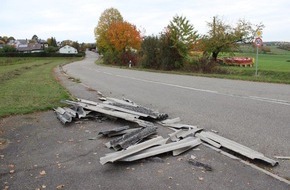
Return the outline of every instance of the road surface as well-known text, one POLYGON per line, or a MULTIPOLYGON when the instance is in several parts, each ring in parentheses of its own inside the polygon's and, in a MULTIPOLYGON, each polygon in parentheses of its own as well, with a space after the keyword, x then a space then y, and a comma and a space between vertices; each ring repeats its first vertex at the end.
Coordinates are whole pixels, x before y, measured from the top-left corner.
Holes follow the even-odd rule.
MULTIPOLYGON (((87 52, 87 59, 64 66, 64 71, 69 75, 79 79, 83 85, 102 92, 105 96, 116 97, 118 98, 125 97, 134 101, 139 104, 158 110, 158 111, 168 113, 171 118, 178 117, 182 118, 182 123, 194 125, 205 129, 218 131, 223 136, 263 153, 273 159, 275 155, 284 156, 289 156, 290 150, 290 85, 262 83, 233 80, 167 74, 139 71, 128 69, 123 69, 101 66, 94 63, 98 55, 92 52, 87 52)), ((227 178, 233 175, 241 175, 243 180, 247 175, 246 179, 253 177, 261 180, 267 189, 273 184, 280 183, 275 179, 270 179, 261 173, 253 176, 253 169, 234 162, 230 167, 230 171, 227 178), (237 174, 233 170, 241 170, 237 174)), ((280 165, 274 168, 271 172, 285 178, 290 178, 290 165, 289 161, 280 161, 280 165)), ((230 162, 228 158, 222 157, 217 160, 218 164, 222 164, 230 162)), ((259 189, 263 187, 255 184, 254 188, 259 189)), ((238 182, 242 179, 238 178, 238 182)))

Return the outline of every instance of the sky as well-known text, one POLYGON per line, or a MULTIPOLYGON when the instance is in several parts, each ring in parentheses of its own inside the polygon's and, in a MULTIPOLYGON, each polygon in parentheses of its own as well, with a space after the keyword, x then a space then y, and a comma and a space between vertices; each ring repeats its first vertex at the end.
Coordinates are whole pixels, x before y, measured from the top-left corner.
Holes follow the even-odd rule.
POLYGON ((69 40, 87 43, 95 43, 94 29, 97 25, 101 15, 107 8, 115 8, 120 12, 124 20, 134 25, 146 35, 159 35, 176 15, 186 17, 198 32, 202 35, 208 32, 207 22, 211 22, 214 16, 217 16, 228 24, 235 25, 239 19, 244 19, 254 24, 263 23, 265 26, 262 37, 263 41, 286 41, 290 42, 290 0, 191 0, 110 0, 18 0, 1 0, 0 5, 0 36, 12 36, 17 39, 31 39, 35 33, 39 38, 46 40, 46 38, 55 37, 57 41, 69 40))

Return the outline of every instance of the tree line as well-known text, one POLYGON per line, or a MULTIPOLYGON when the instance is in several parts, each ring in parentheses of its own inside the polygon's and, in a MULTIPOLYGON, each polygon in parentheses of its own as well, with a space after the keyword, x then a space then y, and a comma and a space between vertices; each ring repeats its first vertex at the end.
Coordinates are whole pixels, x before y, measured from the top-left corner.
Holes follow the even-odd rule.
MULTIPOLYGON (((79 43, 76 41, 69 40, 65 40, 61 41, 62 42, 57 41, 55 37, 51 37, 46 40, 43 40, 39 38, 35 33, 31 38, 32 39, 25 39, 27 42, 27 44, 34 44, 38 43, 42 44, 46 44, 48 45, 44 47, 44 52, 47 53, 54 53, 58 51, 60 47, 67 45, 69 45, 77 49, 79 53, 80 52, 84 52, 87 49, 95 49, 95 44, 89 43, 79 43)), ((6 53, 17 52, 17 47, 16 47, 9 42, 13 41, 17 41, 16 40, 13 36, 8 37, 6 36, 0 36, 0 43, 1 47, 0 49, 0 53, 6 53)))
POLYGON ((248 21, 240 19, 234 26, 226 23, 216 15, 212 21, 207 23, 209 30, 206 35, 200 35, 198 32, 186 17, 177 15, 173 17, 169 23, 159 35, 143 36, 136 26, 124 20, 120 12, 114 8, 109 8, 102 13, 96 26, 94 32, 98 51, 103 57, 104 62, 108 64, 123 65, 130 63, 146 68, 169 70, 183 69, 204 72, 211 72, 217 64, 218 60, 218 55, 222 52, 228 52, 238 49, 240 44, 248 43, 252 43, 257 31, 264 28, 263 23, 253 24, 248 21))

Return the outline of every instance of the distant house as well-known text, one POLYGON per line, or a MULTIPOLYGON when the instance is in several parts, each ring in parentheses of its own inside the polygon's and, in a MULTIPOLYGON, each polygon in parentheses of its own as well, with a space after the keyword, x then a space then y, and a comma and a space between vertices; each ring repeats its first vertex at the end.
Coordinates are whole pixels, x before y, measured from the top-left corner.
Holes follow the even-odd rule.
POLYGON ((71 46, 67 45, 64 46, 59 49, 59 53, 64 54, 77 54, 78 53, 77 49, 71 46))
POLYGON ((29 53, 43 52, 44 51, 43 44, 38 44, 39 43, 35 44, 21 44, 17 46, 19 47, 16 47, 16 48, 18 52, 29 53))

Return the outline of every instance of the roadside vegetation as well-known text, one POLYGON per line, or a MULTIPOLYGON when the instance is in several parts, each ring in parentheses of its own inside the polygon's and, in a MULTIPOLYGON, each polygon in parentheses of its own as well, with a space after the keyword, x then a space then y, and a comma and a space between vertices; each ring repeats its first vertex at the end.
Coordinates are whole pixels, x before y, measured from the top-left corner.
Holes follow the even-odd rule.
POLYGON ((259 47, 258 76, 255 75, 255 71, 256 47, 252 46, 258 32, 262 31, 265 26, 261 23, 255 24, 242 19, 235 24, 229 24, 225 22, 217 16, 214 16, 212 20, 208 23, 208 32, 204 35, 200 35, 186 17, 175 15, 165 28, 158 36, 146 36, 132 24, 124 20, 120 12, 117 9, 111 8, 103 12, 95 29, 96 44, 98 51, 103 57, 102 64, 125 67, 132 67, 138 69, 144 69, 152 71, 166 72, 213 77, 244 80, 290 84, 290 57, 289 44, 281 44, 275 47, 275 43, 259 47), (253 62, 248 67, 230 66, 225 64, 224 57, 250 57, 253 62))
POLYGON ((30 113, 36 111, 51 109, 59 105, 60 105, 60 100, 69 98, 69 94, 57 81, 53 75, 52 71, 56 66, 78 60, 81 58, 22 58, 0 57, 0 117, 6 116, 12 114, 21 114, 30 113))

